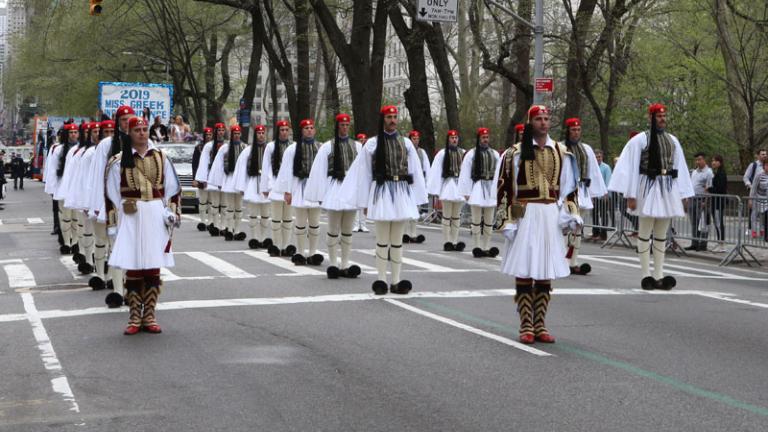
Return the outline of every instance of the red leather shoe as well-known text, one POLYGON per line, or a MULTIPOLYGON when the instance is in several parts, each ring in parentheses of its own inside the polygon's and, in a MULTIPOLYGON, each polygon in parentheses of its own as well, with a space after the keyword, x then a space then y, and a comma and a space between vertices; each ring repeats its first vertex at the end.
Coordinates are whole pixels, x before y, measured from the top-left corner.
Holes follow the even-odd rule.
POLYGON ((532 344, 535 342, 535 338, 533 334, 529 333, 523 333, 525 334, 520 334, 519 339, 520 342, 524 344, 532 344))
POLYGON ((154 334, 158 334, 163 332, 160 326, 156 324, 152 325, 149 325, 142 327, 143 331, 154 334))
POLYGON ((544 343, 555 343, 555 339, 551 334, 547 333, 542 333, 538 335, 536 335, 535 340, 544 343))
POLYGON ((124 335, 134 335, 138 333, 141 329, 142 328, 138 326, 128 325, 124 331, 124 335))

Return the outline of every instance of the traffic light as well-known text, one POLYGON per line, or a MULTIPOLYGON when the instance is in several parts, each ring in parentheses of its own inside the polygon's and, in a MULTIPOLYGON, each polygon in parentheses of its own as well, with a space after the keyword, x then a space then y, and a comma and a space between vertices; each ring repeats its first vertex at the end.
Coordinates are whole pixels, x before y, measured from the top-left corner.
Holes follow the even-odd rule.
POLYGON ((103 0, 90 0, 90 15, 93 16, 97 16, 101 14, 102 10, 102 6, 101 4, 103 0))

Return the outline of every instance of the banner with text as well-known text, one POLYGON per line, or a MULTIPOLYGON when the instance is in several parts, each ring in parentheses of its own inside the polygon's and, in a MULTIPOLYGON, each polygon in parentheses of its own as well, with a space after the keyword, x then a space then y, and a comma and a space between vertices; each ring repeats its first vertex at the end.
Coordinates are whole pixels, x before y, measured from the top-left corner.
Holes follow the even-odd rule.
POLYGON ((173 89, 173 84, 110 82, 99 82, 99 105, 104 114, 112 117, 117 108, 123 105, 127 105, 133 108, 138 116, 145 108, 149 108, 152 120, 155 116, 160 116, 164 124, 168 124, 172 113, 173 89))

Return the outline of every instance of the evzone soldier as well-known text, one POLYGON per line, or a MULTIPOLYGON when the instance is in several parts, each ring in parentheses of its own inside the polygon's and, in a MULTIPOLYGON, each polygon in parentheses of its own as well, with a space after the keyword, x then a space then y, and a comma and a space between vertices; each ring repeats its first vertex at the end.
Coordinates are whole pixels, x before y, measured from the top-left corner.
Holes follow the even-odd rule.
POLYGON ((550 116, 547 108, 542 105, 533 105, 528 112, 528 120, 523 133, 522 141, 505 154, 500 170, 499 189, 499 200, 506 203, 506 219, 503 223, 503 232, 507 239, 501 268, 502 273, 514 276, 516 283, 516 294, 515 299, 520 317, 520 342, 531 345, 535 341, 554 344, 555 340, 544 324, 549 305, 553 279, 568 277, 570 273, 562 239, 562 228, 579 229, 580 219, 567 213, 563 206, 567 197, 576 187, 574 175, 575 161, 565 146, 549 138, 550 116))
POLYGON ((296 252, 296 247, 290 244, 290 236, 293 222, 291 204, 285 201, 285 195, 274 190, 273 187, 276 182, 283 160, 283 155, 290 144, 291 128, 288 122, 280 119, 275 125, 274 140, 267 144, 264 153, 260 186, 263 193, 267 193, 271 203, 272 233, 273 244, 267 247, 268 254, 273 257, 281 256, 286 257, 292 257, 296 252))
POLYGON ((58 132, 59 138, 59 142, 49 142, 49 146, 46 155, 43 168, 43 175, 42 179, 45 185, 44 190, 45 193, 51 195, 54 226, 54 230, 52 234, 56 234, 60 247, 63 246, 63 239, 60 228, 58 202, 52 197, 57 183, 57 178, 55 175, 55 170, 50 168, 56 166, 55 160, 52 156, 57 148, 61 146, 65 139, 61 139, 63 132, 63 129, 58 132))
POLYGON ((497 206, 497 188, 500 164, 500 158, 499 153, 490 147, 490 129, 482 127, 477 129, 475 147, 467 152, 463 160, 459 180, 459 191, 470 206, 471 212, 471 232, 473 239, 472 255, 477 258, 486 257, 496 257, 499 253, 499 249, 495 247, 489 247, 494 226, 494 213, 497 206))
MULTIPOLYGON (((431 195, 438 196, 442 205, 442 228, 444 244, 443 251, 464 251, 465 243, 458 241, 460 222, 460 213, 465 201, 464 196, 460 193, 458 183, 464 153, 464 149, 458 147, 459 139, 458 132, 454 130, 448 130, 446 137, 446 146, 436 154, 426 180, 427 192, 431 195)), ((420 170, 423 165, 419 164, 420 170)))
POLYGON ((221 235, 224 228, 223 219, 226 212, 226 204, 223 200, 220 188, 209 183, 209 177, 212 172, 214 162, 219 151, 225 142, 226 128, 224 123, 219 122, 214 125, 214 136, 213 140, 205 144, 202 151, 198 168, 195 177, 198 185, 206 190, 208 198, 208 213, 210 218, 207 228, 210 235, 215 237, 221 235))
POLYGON ((78 217, 81 222, 82 232, 80 243, 83 255, 78 264, 78 269, 83 275, 94 272, 94 246, 95 246, 93 221, 89 216, 89 200, 87 183, 90 179, 91 166, 100 134, 100 122, 91 122, 83 127, 84 134, 81 138, 82 147, 80 156, 72 182, 70 191, 66 198, 65 203, 78 212, 78 217))
MULTIPOLYGON (((607 192, 594 152, 591 146, 581 141, 582 129, 580 118, 570 118, 565 121, 566 146, 575 159, 577 170, 575 174, 578 189, 568 196, 566 205, 570 213, 580 216, 580 210, 589 210, 593 208, 592 199, 604 196, 607 192)), ((578 258, 583 236, 581 232, 570 232, 565 237, 567 248, 566 256, 569 260, 570 274, 585 275, 592 271, 589 263, 578 264, 578 258)))
MULTIPOLYGON (((105 221, 100 221, 94 209, 94 199, 91 186, 94 182, 104 183, 104 169, 96 179, 93 166, 101 160, 97 153, 99 149, 98 145, 105 139, 113 136, 115 129, 115 122, 111 120, 106 120, 99 123, 98 136, 94 134, 94 128, 91 129, 94 146, 88 149, 83 160, 88 169, 84 176, 85 206, 90 224, 92 224, 94 237, 94 267, 96 275, 89 280, 89 286, 95 290, 100 290, 106 288, 106 261, 108 253, 108 240, 105 221)), ((102 193, 101 201, 97 206, 101 207, 104 199, 102 193)))
MULTIPOLYGON (((61 155, 67 153, 71 144, 69 138, 70 131, 66 123, 59 132, 59 142, 50 148, 45 162, 44 175, 45 186, 44 190, 52 199, 56 213, 55 217, 59 222, 58 238, 61 254, 71 253, 69 245, 69 237, 64 238, 64 228, 61 219, 63 213, 58 201, 54 196, 59 186, 61 179, 59 172, 59 168, 61 160, 61 155)), ((71 228, 67 227, 68 231, 71 228)))
POLYGON ((208 186, 218 187, 221 192, 221 199, 226 210, 222 215, 224 229, 223 234, 226 241, 236 240, 240 241, 245 240, 246 236, 244 232, 239 231, 239 227, 242 217, 243 199, 242 195, 235 187, 235 171, 237 160, 245 147, 241 140, 242 128, 238 125, 232 125, 230 129, 230 140, 219 149, 208 176, 208 186))
POLYGON ((341 195, 347 203, 367 210, 367 216, 376 223, 376 265, 378 278, 371 287, 376 295, 384 295, 389 291, 395 294, 407 294, 412 288, 412 282, 400 279, 403 253, 402 238, 407 221, 419 218, 418 206, 427 203, 427 193, 420 163, 415 148, 408 138, 400 136, 397 131, 398 109, 394 106, 384 106, 380 111, 378 135, 369 139, 349 169, 341 188, 341 195), (387 262, 391 264, 390 284, 387 283, 387 262))
POLYGON ((111 159, 122 151, 123 143, 129 141, 128 130, 128 124, 130 119, 135 116, 134 110, 129 106, 120 106, 114 113, 116 123, 109 120, 102 128, 105 136, 96 147, 92 161, 88 184, 89 208, 89 216, 94 218, 95 250, 95 261, 97 269, 97 275, 89 280, 89 286, 96 290, 106 287, 115 290, 106 296, 105 302, 109 308, 116 308, 122 306, 124 302, 124 273, 122 269, 110 266, 104 273, 99 273, 98 267, 104 267, 100 262, 106 262, 114 246, 113 238, 107 234, 107 222, 105 178, 108 163, 111 159), (106 246, 101 248, 100 244, 106 246), (116 131, 115 126, 119 127, 116 131))
MULTIPOLYGON (((416 149, 417 150, 424 177, 426 180, 430 169, 430 161, 426 151, 419 146, 420 142, 420 132, 416 130, 413 130, 409 132, 408 136, 416 149)), ((425 241, 425 236, 422 234, 417 234, 417 220, 410 220, 406 228, 406 234, 403 235, 403 243, 413 243, 420 244, 425 241)))
POLYGON ((171 161, 150 142, 147 124, 141 117, 132 117, 129 121, 129 142, 124 142, 121 154, 112 158, 109 164, 106 179, 107 206, 110 235, 115 235, 114 247, 108 264, 126 271, 126 302, 129 307, 129 322, 123 334, 134 335, 140 331, 157 334, 162 331, 156 320, 155 311, 162 284, 160 276, 160 267, 173 267, 174 261, 171 249, 171 238, 174 227, 178 227, 180 222, 180 185, 171 161))
POLYGON ((67 163, 72 159, 72 155, 77 149, 79 145, 79 129, 76 123, 70 123, 63 126, 66 134, 66 141, 55 150, 54 159, 56 166, 55 177, 55 189, 53 189, 53 198, 58 201, 60 225, 64 243, 60 248, 60 252, 65 255, 70 254, 77 253, 79 248, 76 246, 77 238, 77 220, 71 209, 65 207, 64 202, 66 192, 68 191, 67 178, 71 176, 65 176, 67 163))
POLYGON ((321 209, 318 202, 309 200, 305 195, 307 182, 319 147, 315 140, 316 132, 313 119, 305 119, 300 122, 301 139, 287 147, 284 153, 278 176, 272 188, 273 193, 284 194, 284 201, 294 209, 294 231, 297 249, 296 253, 292 258, 292 262, 297 265, 320 265, 324 259, 322 255, 317 253, 320 226, 319 222, 321 209), (307 255, 307 239, 309 250, 307 255))
POLYGON ((253 249, 268 248, 274 244, 269 236, 270 224, 271 203, 266 192, 261 189, 262 168, 266 146, 266 127, 262 125, 255 125, 254 130, 254 142, 243 150, 238 158, 235 170, 235 189, 242 194, 242 198, 246 203, 249 215, 249 227, 251 231, 251 238, 248 243, 249 248, 253 249))
MULTIPOLYGON (((371 231, 366 227, 366 217, 363 209, 358 209, 355 220, 354 225, 354 231, 367 233, 371 231)), ((366 134, 362 133, 358 133, 356 136, 356 140, 363 146, 364 146, 368 138, 366 134)))
POLYGON ((203 130, 203 140, 195 146, 193 153, 192 164, 192 168, 193 186, 197 188, 198 206, 198 213, 200 221, 197 225, 197 229, 202 232, 207 230, 209 219, 209 206, 210 206, 207 189, 202 185, 204 184, 195 180, 204 146, 213 140, 213 129, 209 127, 205 127, 203 130))
POLYGON ((352 234, 357 211, 357 207, 344 201, 341 192, 341 186, 353 161, 362 150, 362 145, 349 136, 351 117, 342 113, 335 116, 335 131, 333 139, 323 144, 319 149, 313 163, 310 175, 304 194, 305 199, 320 203, 320 207, 326 211, 328 216, 327 239, 329 266, 326 272, 329 279, 336 279, 340 277, 354 278, 360 275, 361 271, 360 266, 348 264, 352 245, 352 234), (339 248, 341 257, 341 264, 339 267, 339 248))
POLYGON ((666 131, 667 119, 667 108, 661 104, 651 104, 649 108, 650 130, 633 136, 625 146, 614 169, 608 189, 624 195, 630 214, 639 216, 639 223, 637 247, 642 273, 641 287, 647 290, 658 289, 669 290, 676 285, 676 280, 671 276, 664 276, 663 270, 667 236, 671 218, 685 216, 683 200, 695 195, 693 189, 683 150, 677 138, 666 131), (654 270, 652 276, 649 268, 650 252, 653 247, 654 270))

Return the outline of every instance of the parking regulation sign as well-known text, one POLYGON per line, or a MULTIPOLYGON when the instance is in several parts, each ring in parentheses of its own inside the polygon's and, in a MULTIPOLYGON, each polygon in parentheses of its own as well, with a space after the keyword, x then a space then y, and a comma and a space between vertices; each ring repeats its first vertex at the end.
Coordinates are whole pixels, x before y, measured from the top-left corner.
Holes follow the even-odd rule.
POLYGON ((418 0, 417 11, 416 18, 421 21, 448 22, 457 22, 458 0, 418 0))

